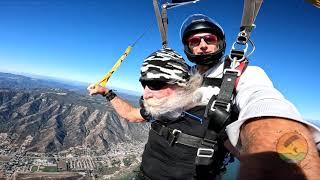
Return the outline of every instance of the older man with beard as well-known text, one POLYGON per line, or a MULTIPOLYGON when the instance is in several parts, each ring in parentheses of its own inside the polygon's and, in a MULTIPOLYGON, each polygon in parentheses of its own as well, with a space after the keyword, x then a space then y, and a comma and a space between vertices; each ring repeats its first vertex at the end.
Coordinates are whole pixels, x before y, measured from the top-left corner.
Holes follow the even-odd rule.
POLYGON ((195 91, 201 87, 202 77, 200 74, 195 74, 190 77, 189 72, 189 68, 182 56, 169 48, 165 49, 161 49, 153 53, 144 60, 141 68, 140 81, 143 88, 143 95, 141 99, 143 103, 141 108, 136 108, 116 95, 113 91, 99 85, 91 84, 87 89, 90 95, 95 95, 99 94, 104 96, 112 105, 120 116, 131 122, 142 122, 151 120, 155 120, 161 117, 172 119, 178 118, 182 112, 195 106, 199 105, 201 97, 200 92, 195 91))
MULTIPOLYGON (((143 94, 143 104, 141 108, 136 108, 131 105, 120 98, 112 91, 100 86, 90 85, 88 89, 90 95, 100 94, 106 97, 111 103, 119 115, 131 122, 139 122, 150 121, 152 127, 149 133, 149 137, 142 156, 141 170, 137 178, 140 179, 192 179, 195 175, 195 166, 194 162, 197 154, 197 143, 199 143, 208 123, 203 119, 205 104, 201 104, 201 94, 198 89, 202 86, 202 76, 198 74, 189 75, 189 68, 182 56, 171 49, 167 48, 156 51, 145 59, 141 67, 140 82, 144 89, 143 94)), ((222 148, 218 153, 221 157, 217 165, 208 178, 214 179, 222 165, 223 160, 226 155, 226 151, 222 148)))

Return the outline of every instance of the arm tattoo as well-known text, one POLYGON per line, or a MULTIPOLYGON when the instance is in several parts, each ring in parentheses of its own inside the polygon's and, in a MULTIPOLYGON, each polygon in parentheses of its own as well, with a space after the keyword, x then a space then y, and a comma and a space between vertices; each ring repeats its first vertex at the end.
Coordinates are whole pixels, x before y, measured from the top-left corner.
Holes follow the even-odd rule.
POLYGON ((276 177, 278 173, 286 174, 294 171, 297 174, 303 175, 307 178, 312 178, 316 177, 320 180, 320 160, 317 149, 310 132, 305 126, 297 122, 288 119, 268 117, 264 117, 246 122, 242 127, 240 136, 242 145, 242 159, 243 161, 240 175, 246 176, 246 170, 248 167, 253 169, 258 167, 262 169, 257 171, 256 176, 264 176, 266 171, 269 171, 274 173, 272 177, 276 177), (278 170, 274 169, 278 166, 278 170), (266 166, 269 162, 269 167, 266 166), (263 173, 261 175, 257 172, 263 173))

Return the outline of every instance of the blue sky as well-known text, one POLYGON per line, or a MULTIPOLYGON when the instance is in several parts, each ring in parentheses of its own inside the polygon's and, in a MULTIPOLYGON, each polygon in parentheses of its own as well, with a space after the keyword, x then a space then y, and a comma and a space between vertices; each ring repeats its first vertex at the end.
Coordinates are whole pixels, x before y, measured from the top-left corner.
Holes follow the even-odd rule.
MULTIPOLYGON (((0 0, 0 71, 21 72, 55 77, 84 82, 94 82, 98 80, 109 70, 124 51, 126 47, 135 41, 143 32, 147 31, 145 35, 136 45, 120 67, 114 74, 110 80, 108 85, 138 91, 142 91, 138 82, 140 65, 144 57, 161 47, 160 38, 151 0, 128 0, 124 1, 84 0, 0 0)), ((256 22, 257 27, 253 32, 251 36, 256 45, 256 50, 251 57, 250 64, 262 67, 273 81, 275 86, 291 101, 295 104, 305 118, 320 119, 320 97, 318 93, 320 88, 320 79, 318 74, 320 31, 320 9, 316 8, 302 0, 266 0, 263 4, 258 15, 256 22)), ((202 0, 198 3, 169 10, 169 46, 184 55, 179 35, 179 30, 182 22, 188 15, 196 13, 203 13, 218 21, 224 29, 227 37, 227 53, 238 32, 242 14, 243 0, 226 0, 222 1, 202 0)))

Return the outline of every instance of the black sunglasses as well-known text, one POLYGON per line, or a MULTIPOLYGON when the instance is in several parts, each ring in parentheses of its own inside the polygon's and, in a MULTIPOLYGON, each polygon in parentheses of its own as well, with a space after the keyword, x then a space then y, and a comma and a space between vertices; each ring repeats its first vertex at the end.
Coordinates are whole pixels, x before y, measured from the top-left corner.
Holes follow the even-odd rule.
POLYGON ((160 90, 164 88, 164 87, 168 85, 166 82, 158 81, 141 81, 141 84, 144 89, 146 85, 147 86, 149 86, 147 87, 151 90, 160 90))

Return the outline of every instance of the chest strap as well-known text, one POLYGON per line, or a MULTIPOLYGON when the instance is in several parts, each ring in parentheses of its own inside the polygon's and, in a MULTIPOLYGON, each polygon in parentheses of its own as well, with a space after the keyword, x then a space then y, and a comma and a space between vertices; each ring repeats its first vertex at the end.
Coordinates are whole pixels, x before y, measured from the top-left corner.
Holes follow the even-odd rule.
POLYGON ((201 142, 202 138, 186 134, 177 129, 175 129, 169 128, 159 123, 155 122, 151 124, 151 129, 155 132, 160 136, 167 140, 169 145, 171 146, 175 144, 180 144, 191 147, 198 148, 201 142))

